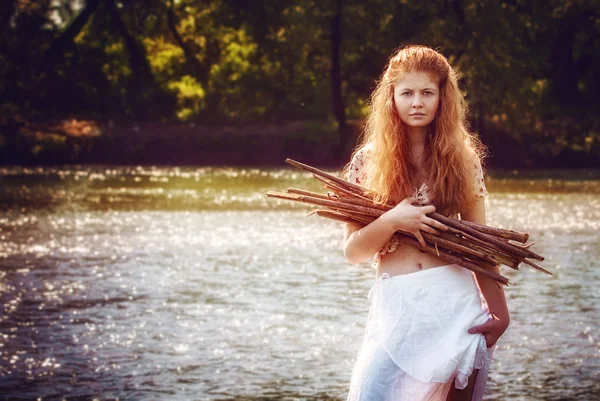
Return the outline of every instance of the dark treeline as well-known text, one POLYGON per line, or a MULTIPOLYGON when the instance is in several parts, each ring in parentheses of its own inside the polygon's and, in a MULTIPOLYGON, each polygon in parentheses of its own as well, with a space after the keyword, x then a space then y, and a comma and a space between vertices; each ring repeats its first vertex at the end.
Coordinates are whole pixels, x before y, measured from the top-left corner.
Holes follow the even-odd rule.
MULTIPOLYGON (((28 125, 74 118, 121 124, 140 122, 162 124, 183 122, 215 127, 297 121, 320 122, 336 131, 342 145, 335 148, 348 150, 356 141, 356 124, 365 117, 367 99, 391 51, 402 44, 417 43, 439 48, 461 72, 461 83, 469 102, 471 126, 492 150, 491 165, 510 167, 598 167, 600 162, 600 85, 597 73, 600 69, 600 6, 598 0, 434 0, 430 1, 284 0, 156 0, 134 1, 100 0, 3 0, 0 4, 0 151, 4 161, 17 162, 14 156, 35 151, 36 145, 22 137, 28 125)), ((323 129, 305 133, 316 147, 323 129)))

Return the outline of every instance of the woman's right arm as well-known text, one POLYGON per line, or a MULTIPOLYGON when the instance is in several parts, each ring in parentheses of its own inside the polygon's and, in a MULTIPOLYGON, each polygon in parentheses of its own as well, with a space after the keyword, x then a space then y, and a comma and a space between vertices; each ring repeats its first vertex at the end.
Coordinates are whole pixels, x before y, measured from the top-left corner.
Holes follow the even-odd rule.
MULTIPOLYGON (((446 226, 426 216, 426 214, 435 211, 435 206, 427 206, 421 207, 411 205, 417 200, 411 197, 404 200, 369 224, 363 227, 356 224, 346 223, 344 247, 344 255, 349 262, 357 264, 362 262, 378 252, 391 236, 397 231, 412 233, 419 241, 424 248, 425 242, 421 234, 421 230, 435 234, 439 234, 433 227, 443 230, 447 230, 446 226)), ((362 185, 364 181, 365 149, 363 148, 356 152, 350 164, 347 179, 351 183, 362 185)))
POLYGON ((413 234, 425 248, 425 243, 420 230, 436 235, 440 233, 433 226, 441 230, 447 230, 446 226, 426 216, 426 214, 436 211, 434 206, 412 206, 415 199, 411 197, 405 199, 392 209, 388 211, 372 222, 364 227, 351 223, 346 223, 344 249, 344 255, 350 263, 357 264, 362 262, 378 252, 391 236, 397 231, 402 231, 413 234))
POLYGON ((371 223, 366 226, 362 227, 356 224, 350 223, 346 223, 345 232, 344 255, 347 260, 353 264, 359 264, 373 255, 380 250, 387 240, 394 234, 395 230, 391 222, 384 214, 371 223))

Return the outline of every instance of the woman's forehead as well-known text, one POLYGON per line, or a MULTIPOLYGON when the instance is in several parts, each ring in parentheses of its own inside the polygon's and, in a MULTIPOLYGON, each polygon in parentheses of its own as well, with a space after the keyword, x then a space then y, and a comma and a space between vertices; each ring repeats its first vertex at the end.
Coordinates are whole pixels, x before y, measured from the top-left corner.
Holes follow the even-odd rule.
POLYGON ((397 88, 418 89, 429 88, 438 88, 438 80, 430 73, 424 71, 416 70, 413 70, 406 72, 397 78, 393 85, 397 88))

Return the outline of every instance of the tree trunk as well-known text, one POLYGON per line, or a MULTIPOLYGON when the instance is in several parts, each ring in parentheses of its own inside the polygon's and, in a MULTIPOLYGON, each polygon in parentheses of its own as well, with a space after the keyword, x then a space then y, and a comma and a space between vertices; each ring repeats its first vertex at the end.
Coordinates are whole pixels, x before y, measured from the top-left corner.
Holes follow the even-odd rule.
POLYGON ((210 68, 210 63, 208 66, 202 65, 196 56, 183 39, 177 30, 176 16, 174 10, 173 0, 168 1, 167 18, 168 26, 175 41, 182 50, 183 50, 187 63, 204 88, 207 88, 208 84, 210 68))
POLYGON ((10 31, 11 30, 10 21, 13 16, 15 10, 16 0, 4 0, 0 2, 0 53, 8 53, 8 46, 10 31))
POLYGON ((38 82, 39 86, 45 77, 44 73, 53 69, 56 63, 64 53, 68 47, 72 45, 74 39, 81 31, 87 23, 99 5, 101 0, 87 0, 85 7, 75 19, 67 28, 52 44, 44 56, 41 65, 43 69, 41 78, 38 82))
POLYGON ((153 76, 148 62, 146 56, 145 50, 142 45, 130 33, 120 15, 115 0, 106 0, 107 9, 112 20, 124 41, 125 46, 127 50, 130 65, 134 81, 139 81, 153 82, 153 76))
POLYGON ((330 73, 331 85, 331 96, 334 115, 338 123, 338 130, 341 132, 346 130, 346 118, 342 90, 342 86, 340 62, 341 32, 342 10, 342 0, 337 0, 337 4, 336 11, 330 23, 331 39, 331 69, 330 73))
POLYGON ((562 110, 577 109, 581 102, 581 98, 578 86, 579 77, 573 57, 573 52, 574 40, 576 32, 576 19, 572 17, 560 22, 554 41, 550 60, 552 68, 551 73, 554 87, 552 91, 562 110))
POLYGON ((40 99, 40 93, 42 93, 42 88, 47 78, 54 69, 56 64, 64 54, 67 49, 72 46, 74 38, 80 33, 100 4, 101 0, 87 0, 85 7, 75 19, 59 37, 53 41, 50 47, 44 55, 40 64, 40 69, 37 81, 30 87, 26 91, 26 97, 30 99, 35 99, 32 104, 33 107, 40 99))
POLYGON ((162 99, 162 94, 154 79, 144 46, 130 32, 124 22, 116 5, 115 0, 106 0, 107 10, 113 23, 118 31, 124 42, 132 74, 127 88, 126 97, 127 106, 132 111, 134 116, 138 118, 155 118, 165 111, 168 104, 166 98, 162 99))

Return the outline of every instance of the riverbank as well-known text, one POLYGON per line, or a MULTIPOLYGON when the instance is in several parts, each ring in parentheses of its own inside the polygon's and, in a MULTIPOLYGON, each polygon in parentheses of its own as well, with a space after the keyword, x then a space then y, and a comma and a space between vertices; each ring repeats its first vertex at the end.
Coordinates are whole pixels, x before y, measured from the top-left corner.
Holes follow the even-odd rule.
MULTIPOLYGON (((161 122, 138 122, 120 123, 78 119, 41 123, 25 123, 11 129, 0 129, 0 165, 40 166, 73 164, 194 166, 283 166, 287 157, 311 164, 326 167, 338 167, 346 163, 363 128, 364 120, 349 121, 347 130, 339 132, 333 122, 315 120, 241 124, 202 125, 197 123, 161 122)), ((565 144, 559 146, 554 139, 525 134, 520 138, 513 138, 498 131, 489 130, 481 138, 489 148, 490 157, 486 161, 487 167, 528 169, 569 168, 600 168, 597 146, 590 150, 574 149, 565 144)))
POLYGON ((286 157, 295 158, 311 163, 327 166, 335 166, 345 162, 362 128, 361 121, 351 121, 346 133, 339 133, 334 124, 321 121, 296 121, 277 123, 249 124, 235 124, 214 126, 191 123, 135 123, 117 124, 110 122, 104 123, 88 120, 64 120, 59 122, 39 124, 30 123, 21 126, 11 142, 0 136, 0 164, 9 165, 103 164, 114 165, 197 165, 272 166, 283 165, 286 157))

